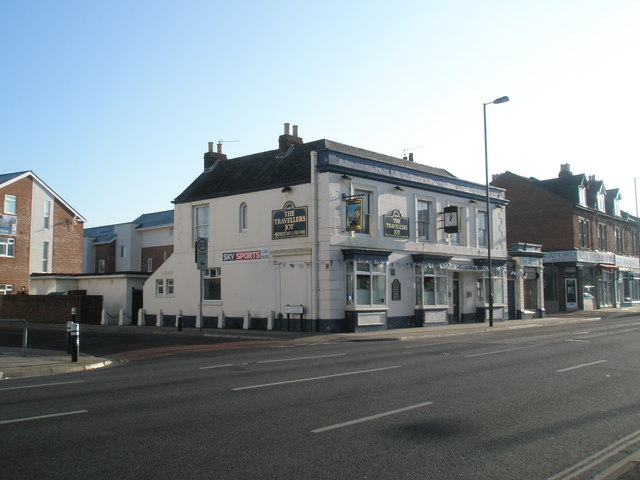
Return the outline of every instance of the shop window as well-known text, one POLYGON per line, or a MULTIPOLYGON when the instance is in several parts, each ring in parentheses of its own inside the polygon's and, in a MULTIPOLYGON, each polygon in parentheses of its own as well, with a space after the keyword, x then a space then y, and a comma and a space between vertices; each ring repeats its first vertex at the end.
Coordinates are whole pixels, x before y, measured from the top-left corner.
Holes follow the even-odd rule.
POLYGON ((204 300, 221 300, 221 268, 219 267, 207 269, 205 273, 203 289, 203 296, 204 300))
POLYGON ((347 305, 365 306, 375 306, 386 305, 386 262, 380 261, 347 261, 347 276, 346 301, 347 305))
POLYGON ((15 239, 7 237, 0 237, 0 256, 11 257, 15 257, 15 239))
POLYGON ((447 306, 447 296, 448 274, 446 269, 439 266, 433 266, 420 264, 416 266, 416 303, 420 306, 447 306))
MULTIPOLYGON (((492 282, 493 304, 500 304, 504 303, 503 280, 499 270, 494 268, 492 275, 492 282)), ((477 292, 478 302, 488 305, 489 301, 488 295, 489 285, 486 271, 482 279, 478 279, 477 292)))

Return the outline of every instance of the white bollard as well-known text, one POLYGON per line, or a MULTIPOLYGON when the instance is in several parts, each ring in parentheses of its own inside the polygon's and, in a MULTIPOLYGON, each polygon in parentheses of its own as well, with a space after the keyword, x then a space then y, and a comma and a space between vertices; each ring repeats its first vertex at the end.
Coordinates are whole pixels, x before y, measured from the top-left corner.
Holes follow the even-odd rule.
POLYGON ((270 311, 267 317, 267 330, 273 330, 274 324, 275 313, 274 311, 270 311))
POLYGON ((248 330, 249 329, 250 317, 250 312, 248 311, 246 311, 243 316, 243 328, 244 330, 248 330))
POLYGON ((156 326, 159 327, 163 326, 164 322, 164 315, 162 310, 160 310, 156 321, 156 326))

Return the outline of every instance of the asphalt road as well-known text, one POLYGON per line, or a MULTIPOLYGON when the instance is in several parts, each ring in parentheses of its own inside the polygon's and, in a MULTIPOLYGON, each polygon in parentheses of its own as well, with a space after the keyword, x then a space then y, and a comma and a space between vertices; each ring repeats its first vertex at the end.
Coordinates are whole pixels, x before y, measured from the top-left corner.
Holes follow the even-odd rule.
POLYGON ((0 470, 2 478, 97 479, 125 478, 330 479, 589 479, 640 446, 640 318, 630 318, 414 341, 299 344, 250 344, 156 357, 144 356, 117 367, 78 374, 4 382, 0 384, 0 470))

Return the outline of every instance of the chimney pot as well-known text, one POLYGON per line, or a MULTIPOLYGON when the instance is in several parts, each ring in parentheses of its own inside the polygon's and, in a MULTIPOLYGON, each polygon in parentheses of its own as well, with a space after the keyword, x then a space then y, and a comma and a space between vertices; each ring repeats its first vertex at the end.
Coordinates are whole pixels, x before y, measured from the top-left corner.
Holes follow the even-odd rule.
POLYGON ((284 123, 284 133, 285 135, 289 135, 289 130, 290 124, 288 123, 284 123))
POLYGON ((213 142, 208 142, 208 152, 213 152, 213 142))
POLYGON ((413 152, 410 152, 409 155, 409 161, 411 162, 415 161, 414 160, 413 152))
POLYGON ((296 137, 298 136, 298 125, 293 125, 293 136, 296 137))
POLYGON ((222 150, 222 142, 218 142, 220 143, 217 143, 217 153, 221 154, 223 153, 222 150))

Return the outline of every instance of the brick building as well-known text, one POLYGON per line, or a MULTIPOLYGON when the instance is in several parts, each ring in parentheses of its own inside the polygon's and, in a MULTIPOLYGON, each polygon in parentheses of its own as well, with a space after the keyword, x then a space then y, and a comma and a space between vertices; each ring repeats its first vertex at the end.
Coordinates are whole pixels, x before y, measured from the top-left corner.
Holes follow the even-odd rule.
POLYGON ((606 189, 603 181, 583 174, 574 175, 570 170, 570 164, 563 164, 557 178, 542 180, 527 178, 508 172, 495 176, 492 185, 505 189, 509 205, 507 209, 507 239, 508 243, 525 242, 540 244, 544 253, 544 287, 545 307, 548 312, 617 306, 635 301, 640 301, 640 278, 637 218, 619 209, 621 196, 618 189, 606 189))
POLYGON ((83 225, 86 221, 81 215, 30 170, 0 175, 0 295, 15 294, 29 290, 29 274, 34 273, 80 273, 82 269, 82 249, 83 225))
POLYGON ((143 214, 131 222, 88 228, 84 231, 84 252, 83 273, 92 273, 140 272, 153 273, 173 252, 173 210, 143 214))

